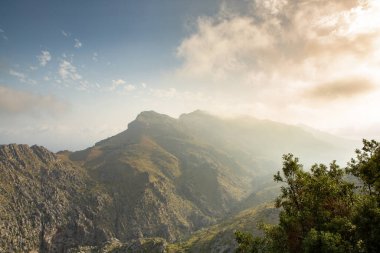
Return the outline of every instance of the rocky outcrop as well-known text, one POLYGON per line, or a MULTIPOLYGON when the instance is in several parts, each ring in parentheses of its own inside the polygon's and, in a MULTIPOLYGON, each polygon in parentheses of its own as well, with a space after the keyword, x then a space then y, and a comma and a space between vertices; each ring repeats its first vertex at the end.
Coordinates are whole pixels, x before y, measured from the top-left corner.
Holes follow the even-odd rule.
POLYGON ((100 246, 92 247, 80 247, 71 249, 68 253, 148 253, 146 252, 153 253, 166 253, 168 244, 165 239, 161 238, 142 238, 134 240, 124 243, 121 242, 117 239, 113 238, 100 246))
POLYGON ((111 197, 95 187, 94 183, 83 169, 69 162, 63 161, 43 147, 11 144, 12 145, 0 145, 0 252, 65 252, 69 248, 77 245, 96 244, 106 240, 112 236, 112 227, 107 224, 106 213, 110 214, 108 207, 112 202, 111 197))

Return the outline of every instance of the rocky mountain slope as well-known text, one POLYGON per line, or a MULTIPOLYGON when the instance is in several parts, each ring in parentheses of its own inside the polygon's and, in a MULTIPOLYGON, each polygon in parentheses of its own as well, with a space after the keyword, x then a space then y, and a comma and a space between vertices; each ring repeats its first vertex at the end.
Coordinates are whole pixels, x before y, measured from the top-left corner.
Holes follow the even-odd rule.
MULTIPOLYGON (((223 221, 226 217, 273 199, 278 192, 272 181, 272 174, 281 168, 281 154, 291 152, 304 158, 318 157, 324 161, 343 156, 348 152, 337 142, 333 143, 300 128, 277 123, 249 118, 223 119, 198 111, 183 115, 178 119, 150 111, 141 113, 123 132, 97 143, 93 147, 77 152, 64 151, 54 154, 42 147, 12 144, 0 146, 0 252, 23 252, 27 251, 48 252, 77 252, 97 252, 105 247, 119 249, 142 249, 152 247, 160 251, 165 243, 183 241, 195 231, 223 221)), ((186 248, 203 249, 213 244, 202 243, 203 246, 176 247, 182 250, 186 248)), ((228 239, 233 229, 229 229, 228 239)))
POLYGON ((109 225, 114 211, 109 208, 112 204, 112 198, 97 187, 93 180, 89 178, 85 170, 69 162, 61 160, 54 154, 42 147, 37 146, 17 145, 0 145, 0 252, 65 252, 68 248, 80 244, 92 244, 105 241, 112 236, 112 229, 109 225))
POLYGON ((234 206, 241 200, 248 195, 250 188, 249 172, 243 168, 231 157, 199 139, 194 138, 190 131, 177 120, 154 112, 144 112, 138 116, 136 120, 130 123, 127 130, 115 136, 100 142, 88 149, 70 154, 69 158, 87 169, 90 175, 105 188, 114 199, 116 204, 118 227, 116 231, 117 238, 127 240, 139 237, 146 237, 159 236, 174 241, 179 239, 202 227, 212 224, 218 219, 223 217, 234 206))

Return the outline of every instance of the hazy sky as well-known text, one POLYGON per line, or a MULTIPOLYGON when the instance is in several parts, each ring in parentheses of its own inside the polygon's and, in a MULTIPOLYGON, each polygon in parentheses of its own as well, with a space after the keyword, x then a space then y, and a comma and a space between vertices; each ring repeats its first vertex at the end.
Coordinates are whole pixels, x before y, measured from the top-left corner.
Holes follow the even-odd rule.
POLYGON ((127 124, 142 110, 153 110, 173 116, 199 109, 226 115, 243 114, 293 124, 303 124, 339 135, 354 138, 380 138, 380 0, 228 0, 224 1, 210 0, 122 0, 41 1, 1 0, 0 5, 0 143, 23 143, 44 145, 55 151, 61 149, 82 149, 127 128, 127 124))

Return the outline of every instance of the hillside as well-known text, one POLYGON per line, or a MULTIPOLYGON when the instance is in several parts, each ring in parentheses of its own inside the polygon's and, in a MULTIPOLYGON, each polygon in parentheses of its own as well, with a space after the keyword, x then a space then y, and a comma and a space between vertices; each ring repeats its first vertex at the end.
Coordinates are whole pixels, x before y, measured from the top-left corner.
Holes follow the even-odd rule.
POLYGON ((69 162, 61 160, 54 154, 42 147, 10 144, 12 145, 0 145, 0 252, 62 252, 73 246, 80 244, 94 244, 105 241, 112 236, 112 227, 111 220, 113 216, 113 210, 109 208, 112 204, 112 198, 104 192, 90 179, 85 170, 69 162))
POLYGON ((228 218, 221 222, 208 228, 203 229, 193 234, 187 240, 173 244, 168 245, 167 249, 169 253, 180 252, 205 252, 212 253, 221 252, 230 253, 234 252, 237 246, 234 234, 235 231, 242 231, 249 232, 257 236, 261 235, 262 233, 257 226, 262 222, 266 224, 277 224, 278 220, 279 210, 275 208, 270 204, 265 204, 257 207, 248 209, 228 218))
POLYGON ((196 139, 187 128, 177 120, 154 112, 144 112, 139 115, 136 120, 130 123, 127 130, 115 136, 98 143, 93 147, 83 151, 73 153, 69 155, 70 159, 85 167, 93 178, 103 185, 114 198, 116 203, 115 210, 119 210, 117 219, 120 227, 116 232, 117 238, 127 240, 139 237, 161 236, 171 241, 179 239, 202 227, 212 224, 218 219, 222 218, 226 213, 250 192, 250 174, 239 165, 236 160, 200 139, 196 139))
POLYGON ((133 240, 125 242, 121 242, 114 238, 99 246, 91 247, 79 247, 71 250, 70 253, 102 253, 141 252, 164 253, 187 252, 206 253, 221 252, 230 253, 234 252, 237 246, 235 240, 234 232, 238 230, 252 233, 255 235, 261 235, 262 233, 258 228, 258 224, 263 222, 267 224, 277 224, 279 211, 270 204, 265 204, 254 208, 248 209, 230 217, 226 217, 225 220, 215 225, 199 230, 186 239, 175 243, 169 244, 161 238, 148 238, 133 240))

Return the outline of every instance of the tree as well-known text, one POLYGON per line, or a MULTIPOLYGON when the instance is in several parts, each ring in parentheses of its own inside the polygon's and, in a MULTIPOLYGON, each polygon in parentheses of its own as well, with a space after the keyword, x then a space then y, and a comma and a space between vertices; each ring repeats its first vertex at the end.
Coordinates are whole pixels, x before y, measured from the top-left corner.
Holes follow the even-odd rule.
POLYGON ((379 252, 380 248, 380 143, 373 140, 371 141, 363 140, 363 146, 362 150, 356 150, 357 159, 352 159, 347 168, 347 172, 357 177, 360 181, 362 185, 360 188, 359 196, 357 202, 355 213, 353 217, 353 224, 357 227, 356 232, 357 240, 363 252, 379 252))
MULTIPOLYGON (((264 240, 253 240, 240 241, 240 245, 245 242, 250 241, 250 252, 290 252, 294 253, 303 252, 356 252, 354 226, 351 221, 355 199, 354 192, 354 185, 344 180, 345 172, 333 161, 329 167, 322 164, 316 164, 312 166, 310 172, 305 172, 298 159, 291 154, 283 155, 283 164, 282 173, 278 172, 274 177, 274 180, 283 184, 280 195, 275 202, 277 208, 282 208, 279 225, 266 228, 264 240)), ((244 252, 248 252, 246 247, 244 252)))
POLYGON ((287 245, 289 252, 352 252, 354 249, 350 246, 353 239, 353 226, 349 218, 352 214, 354 203, 354 184, 347 182, 343 179, 344 171, 334 162, 328 167, 322 164, 312 166, 310 172, 303 171, 302 166, 294 156, 290 154, 283 157, 283 177, 279 172, 274 176, 275 181, 286 183, 281 189, 281 194, 276 201, 276 207, 281 208, 282 206, 283 210, 280 214, 280 222, 279 226, 283 228, 287 237, 287 245))
POLYGON ((355 252, 375 253, 380 251, 380 142, 363 140, 363 148, 356 151, 356 158, 351 160, 344 172, 334 161, 328 167, 322 164, 316 164, 311 167, 310 172, 304 171, 298 159, 291 154, 284 155, 282 173, 278 172, 274 177, 275 181, 283 184, 280 195, 276 200, 276 207, 281 208, 279 225, 274 226, 262 225, 265 236, 261 238, 256 238, 251 235, 237 233, 239 247, 245 250, 240 252, 288 252, 292 253, 307 252, 313 253, 328 252, 344 253, 355 252), (344 178, 348 175, 354 176, 360 185, 355 185, 344 178))

